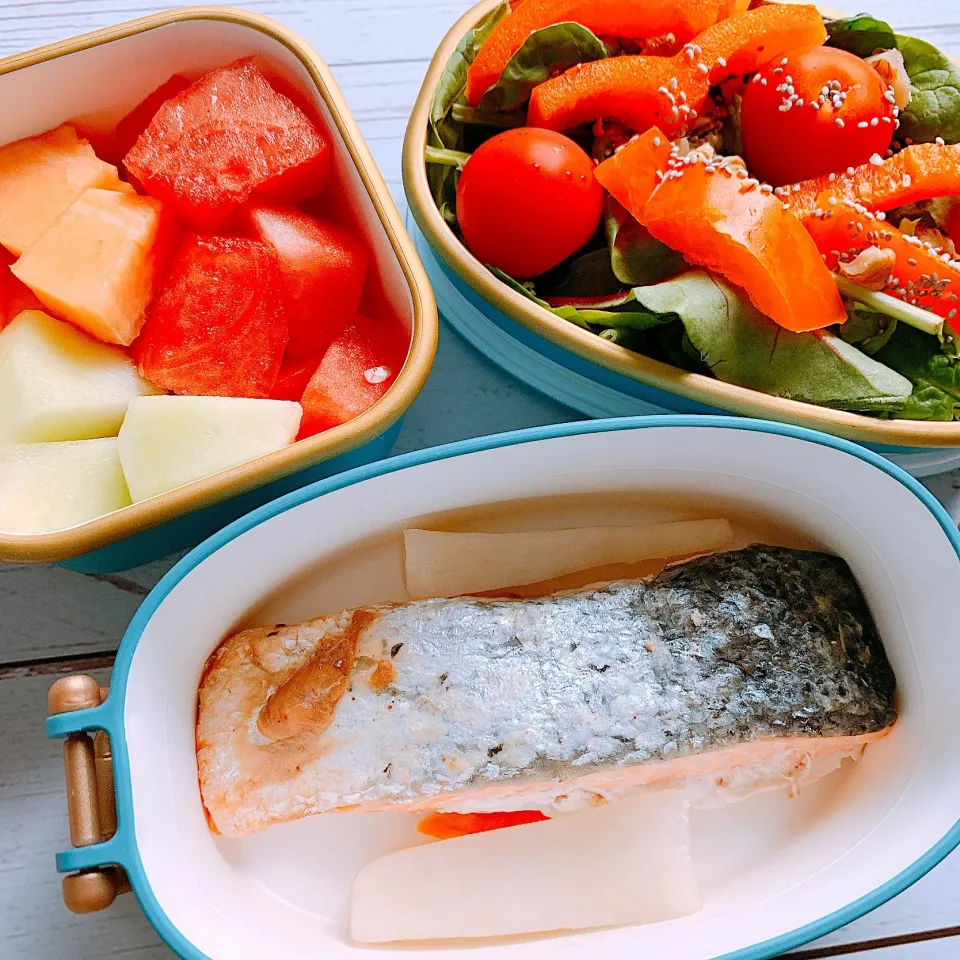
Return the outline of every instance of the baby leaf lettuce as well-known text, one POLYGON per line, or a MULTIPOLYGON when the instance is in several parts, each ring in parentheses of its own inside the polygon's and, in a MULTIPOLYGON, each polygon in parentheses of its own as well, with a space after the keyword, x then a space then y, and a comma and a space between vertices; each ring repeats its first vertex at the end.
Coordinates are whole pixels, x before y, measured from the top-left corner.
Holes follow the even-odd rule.
POLYGON ((568 304, 554 305, 538 296, 532 286, 521 283, 497 268, 490 266, 489 270, 499 279, 531 301, 552 312, 559 317, 585 329, 598 333, 609 328, 623 328, 639 331, 673 321, 674 317, 664 317, 636 308, 637 302, 633 289, 604 299, 597 298, 597 302, 588 306, 568 304))
MULTIPOLYGON (((458 151, 462 149, 463 126, 451 116, 453 105, 463 99, 468 69, 480 48, 500 21, 510 13, 510 6, 507 0, 502 0, 478 25, 464 36, 446 65, 435 93, 429 116, 428 147, 441 150, 458 151)), ((455 194, 458 171, 455 165, 427 162, 427 173, 432 195, 441 213, 448 222, 456 223, 455 194)))
POLYGON ((957 355, 955 344, 950 339, 941 344, 938 339, 901 324, 876 356, 877 360, 902 374, 913 383, 913 390, 903 407, 896 414, 898 418, 924 420, 948 420, 960 419, 960 359, 957 355))
POLYGON ((621 283, 631 286, 647 285, 661 281, 686 269, 688 265, 681 255, 653 237, 624 207, 612 198, 608 197, 604 208, 605 214, 604 225, 609 248, 609 257, 614 275, 621 283))
POLYGON ((793 333, 784 329, 757 311, 740 291, 701 271, 694 271, 666 282, 633 290, 638 302, 653 314, 678 316, 690 341, 718 379, 772 395, 839 409, 869 412, 892 412, 899 409, 913 390, 910 380, 830 333, 793 333))
POLYGON ((960 67, 931 44, 919 39, 896 34, 888 24, 868 15, 862 14, 855 17, 827 22, 828 44, 846 50, 862 57, 869 56, 878 49, 899 49, 904 58, 904 65, 911 82, 911 102, 901 112, 897 138, 902 141, 908 138, 917 143, 932 142, 938 135, 948 143, 960 142, 960 67))
POLYGON ((478 109, 481 113, 513 110, 527 101, 533 88, 553 75, 577 64, 606 58, 610 52, 604 43, 587 28, 577 23, 563 22, 535 30, 508 62, 498 82, 483 95, 478 109))

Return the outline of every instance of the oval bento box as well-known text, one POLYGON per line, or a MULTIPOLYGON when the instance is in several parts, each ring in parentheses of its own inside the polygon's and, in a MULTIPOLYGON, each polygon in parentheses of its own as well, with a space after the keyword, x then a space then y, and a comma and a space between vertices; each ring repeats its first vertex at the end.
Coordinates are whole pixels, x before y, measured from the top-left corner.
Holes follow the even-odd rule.
MULTIPOLYGON (((679 413, 735 414, 804 426, 861 443, 890 457, 915 476, 935 475, 960 466, 960 423, 879 419, 772 396, 673 367, 607 341, 560 318, 497 280, 467 249, 440 214, 431 195, 424 157, 431 105, 448 60, 463 37, 497 6, 498 0, 481 0, 454 25, 441 43, 427 73, 407 128, 403 161, 404 186, 409 205, 408 226, 432 282, 442 317, 463 337, 502 368, 534 388, 579 413, 593 417, 603 417, 679 413)), ((821 7, 828 15, 843 15, 821 7)))
POLYGON ((315 111, 332 135, 335 175, 351 206, 355 226, 364 234, 374 254, 378 298, 389 305, 410 332, 411 346, 403 369, 385 396, 372 408, 354 420, 276 452, 65 531, 36 536, 0 534, 0 561, 27 562, 60 561, 85 572, 107 572, 128 568, 197 543, 221 526, 279 495, 332 474, 387 456, 399 430, 400 420, 425 383, 435 353, 437 333, 436 306, 429 283, 387 187, 327 66, 299 36, 265 17, 243 11, 209 7, 186 8, 150 16, 0 61, 0 143, 12 142, 76 119, 86 131, 107 130, 174 73, 192 77, 249 55, 315 111))
MULTIPOLYGON (((176 952, 191 960, 347 958, 361 955, 345 936, 351 881, 365 862, 412 839, 414 818, 394 813, 345 813, 308 818, 229 842, 210 833, 199 794, 194 735, 198 685, 205 661, 225 635, 243 625, 299 620, 362 603, 404 598, 401 530, 428 515, 522 502, 538 504, 511 514, 513 530, 617 522, 608 505, 626 494, 645 503, 727 503, 732 519, 765 517, 846 558, 865 593, 898 679, 900 716, 893 730, 855 763, 793 799, 774 792, 720 809, 694 812, 694 855, 705 896, 704 910, 684 919, 540 940, 472 946, 470 955, 509 959, 637 954, 689 960, 758 960, 789 950, 860 916, 914 883, 959 843, 960 745, 953 732, 960 653, 950 626, 960 620, 960 580, 960 536, 945 512, 919 484, 890 462, 852 443, 795 427, 723 417, 650 417, 544 427, 418 452, 331 478, 261 508, 212 537, 173 568, 141 607, 124 638, 105 702, 91 678, 63 678, 52 690, 48 735, 66 738, 71 824, 75 846, 57 857, 68 901, 78 911, 104 906, 127 878, 153 925, 176 952), (93 748, 86 731, 106 731, 112 747, 117 819, 116 835, 98 826, 96 811, 110 806, 111 797, 95 794, 93 748)), ((428 950, 407 948, 402 956, 447 957, 462 952, 450 944, 428 950)))

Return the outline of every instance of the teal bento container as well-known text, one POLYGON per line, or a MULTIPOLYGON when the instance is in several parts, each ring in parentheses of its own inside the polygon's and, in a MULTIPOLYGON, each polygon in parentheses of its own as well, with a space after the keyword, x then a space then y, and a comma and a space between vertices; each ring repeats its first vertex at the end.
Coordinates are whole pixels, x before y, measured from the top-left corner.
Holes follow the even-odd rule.
POLYGON ((400 420, 425 383, 436 351, 437 310, 430 286, 389 191, 327 66, 299 36, 263 16, 227 8, 183 7, 0 60, 0 97, 5 106, 0 121, 0 143, 9 143, 75 120, 83 132, 108 134, 123 116, 175 73, 192 77, 250 55, 322 118, 333 139, 335 178, 355 228, 364 234, 374 256, 366 295, 377 309, 392 312, 410 332, 410 348, 402 370, 385 396, 357 419, 271 454, 67 530, 41 535, 0 534, 0 562, 58 562, 82 572, 110 572, 129 568, 193 545, 260 504, 322 478, 388 456, 399 429, 400 420))
MULTIPOLYGON (((720 808, 690 811, 704 907, 690 916, 660 923, 469 946, 492 960, 549 960, 559 950, 570 960, 610 956, 667 956, 681 960, 761 960, 789 951, 863 915, 921 878, 959 843, 960 741, 953 735, 960 648, 944 625, 960 621, 960 591, 928 586, 960 581, 960 534, 942 507, 900 467, 858 445, 817 432, 776 423, 697 415, 585 421, 466 441, 369 465, 291 493, 229 525, 182 559, 146 598, 122 640, 107 696, 91 677, 61 678, 51 690, 47 735, 65 739, 72 847, 56 856, 68 906, 79 913, 103 909, 130 884, 150 922, 174 951, 187 960, 362 960, 370 951, 347 938, 350 889, 359 870, 376 856, 417 842, 416 817, 398 811, 333 813, 299 819, 245 837, 214 836, 200 796, 196 742, 197 692, 209 657, 225 637, 243 628, 304 620, 367 604, 405 601, 403 531, 410 526, 458 530, 528 531, 717 516, 729 518, 739 543, 754 542, 763 516, 765 542, 812 545, 845 558, 862 588, 897 679, 899 716, 891 730, 852 762, 809 789, 775 791, 720 808)), ((410 960, 452 960, 466 954, 463 943, 403 946, 410 960)), ((269 764, 284 770, 282 740, 270 743, 269 764)))
POLYGON ((443 40, 428 71, 409 124, 404 147, 404 185, 410 209, 408 224, 434 287, 442 318, 471 344, 512 375, 555 400, 586 416, 599 417, 677 413, 730 414, 767 419, 819 430, 860 443, 892 459, 916 477, 937 474, 960 466, 960 422, 928 422, 876 418, 771 396, 677 368, 626 349, 562 319, 500 282, 469 252, 438 211, 429 186, 424 158, 430 109, 445 66, 461 39, 497 6, 497 0, 482 0, 460 19, 443 40))

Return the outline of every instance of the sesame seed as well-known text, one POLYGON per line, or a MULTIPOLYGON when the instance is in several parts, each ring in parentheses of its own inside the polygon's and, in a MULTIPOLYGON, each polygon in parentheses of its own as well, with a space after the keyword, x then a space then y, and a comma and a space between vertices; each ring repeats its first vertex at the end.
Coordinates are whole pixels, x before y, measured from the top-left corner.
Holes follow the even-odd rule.
POLYGON ((697 69, 702 73, 705 74, 709 73, 709 69, 706 64, 701 63, 697 65, 697 69))
POLYGON ((886 100, 891 103, 895 103, 895 95, 893 89, 887 89, 883 95, 886 100))
POLYGON ((787 112, 792 108, 792 104, 788 102, 780 105, 778 109, 781 112, 787 112))
POLYGON ((947 314, 946 318, 952 320, 957 314, 957 310, 953 307, 947 314))
POLYGON ((853 166, 849 166, 845 169, 847 174, 852 176, 855 172, 855 168, 853 166))
POLYGON ((869 163, 876 166, 882 166, 884 162, 882 157, 877 153, 873 153, 869 159, 869 163))
POLYGON ((676 42, 676 38, 674 33, 670 32, 665 35, 667 42, 672 44, 676 42))
POLYGON ((762 86, 767 86, 767 79, 763 77, 761 77, 760 82, 762 86))
POLYGON ((879 120, 877 117, 873 117, 869 122, 870 127, 875 127, 879 124, 879 120))
POLYGON ((653 140, 653 145, 656 147, 660 147, 662 142, 661 138, 659 136, 655 136, 653 140))
POLYGON ((831 206, 835 206, 838 202, 836 198, 831 196, 828 200, 828 202, 831 206))
MULTIPOLYGON (((886 219, 886 213, 882 211, 876 213, 876 219, 883 221, 886 219)), ((892 236, 892 233, 887 237, 892 236)))
POLYGON ((861 129, 865 129, 868 128, 869 124, 865 121, 860 121, 862 122, 858 122, 857 127, 861 129))
POLYGON ((722 68, 727 66, 727 59, 721 56, 717 56, 717 62, 722 68))
POLYGON ((781 60, 780 62, 781 66, 783 66, 787 65, 788 61, 788 57, 784 56, 781 60))
POLYGON ((889 123, 891 123, 891 119, 885 116, 881 118, 882 122, 889 123))
POLYGON ((834 182, 836 179, 836 174, 832 172, 831 171, 828 178, 829 182, 834 182))
POLYGON ((691 60, 694 58, 695 54, 691 46, 684 47, 684 52, 691 60))
POLYGON ((937 137, 936 137, 934 142, 938 145, 943 146, 945 145, 945 139, 939 136, 937 137))
POLYGON ((782 68, 783 67, 777 67, 772 71, 776 75, 782 75, 784 72, 782 68))
POLYGON ((803 98, 798 98, 800 99, 797 99, 795 104, 797 107, 801 107, 805 104, 803 98))
POLYGON ((773 192, 773 188, 770 184, 764 183, 759 186, 760 191, 766 194, 770 194, 773 192))
POLYGON ((911 266, 916 266, 918 261, 914 258, 908 258, 908 264, 911 266))
POLYGON ((823 105, 815 101, 809 101, 809 106, 815 110, 817 110, 823 105))
POLYGON ((676 90, 678 86, 678 80, 676 77, 672 77, 668 82, 668 85, 671 90, 676 90))
POLYGON ((710 174, 711 174, 715 173, 716 167, 714 166, 708 165, 703 169, 705 169, 705 173, 710 174))
POLYGON ((835 117, 835 122, 838 127, 843 128, 845 125, 843 119, 839 117, 837 117, 836 119, 835 117))

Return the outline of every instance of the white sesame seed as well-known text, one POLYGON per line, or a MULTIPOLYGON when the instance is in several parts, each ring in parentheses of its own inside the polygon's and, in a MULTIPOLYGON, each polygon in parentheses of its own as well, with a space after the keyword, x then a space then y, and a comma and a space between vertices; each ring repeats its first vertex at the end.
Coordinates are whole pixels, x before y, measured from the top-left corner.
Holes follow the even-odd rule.
POLYGON ((706 64, 700 63, 697 65, 697 69, 702 73, 705 74, 709 73, 709 69, 706 64))
POLYGON ((879 120, 877 117, 873 117, 869 122, 870 127, 875 127, 879 124, 879 120))
POLYGON ((767 79, 763 77, 761 77, 760 82, 762 86, 767 86, 767 79))
POLYGON ((721 56, 717 56, 717 61, 718 65, 722 67, 727 67, 727 59, 721 56))
POLYGON ((885 123, 891 123, 891 119, 885 116, 881 118, 881 121, 885 123))
POLYGON ((855 172, 855 168, 853 166, 849 166, 845 169, 847 174, 852 176, 855 172))
POLYGON ((944 146, 945 142, 944 138, 937 136, 934 141, 937 145, 944 146))
POLYGON ((678 80, 676 77, 672 77, 668 82, 668 85, 671 90, 676 90, 678 86, 678 80))
POLYGON ((777 67, 772 71, 776 75, 782 75, 784 72, 782 68, 783 67, 777 67))
POLYGON ((779 63, 783 66, 785 66, 788 62, 788 57, 784 56, 779 63))
POLYGON ((656 147, 660 147, 662 142, 661 138, 659 136, 655 136, 653 140, 653 145, 656 147))
POLYGON ((836 119, 835 117, 835 122, 838 127, 843 128, 845 125, 843 119, 839 117, 837 117, 836 119))
POLYGON ((876 213, 876 219, 882 221, 886 220, 886 213, 882 211, 876 213))
POLYGON ((836 179, 836 174, 832 172, 831 171, 828 178, 829 182, 834 182, 836 179))
POLYGON ((692 48, 687 45, 684 49, 684 53, 692 60, 695 56, 694 52, 692 48))
POLYGON ((869 163, 876 166, 882 166, 884 162, 882 157, 877 153, 873 153, 869 159, 869 163))
POLYGON ((789 205, 790 204, 784 203, 782 205, 783 210, 789 213, 791 209, 789 205))
POLYGON ((803 98, 798 98, 800 99, 797 99, 795 104, 797 107, 801 107, 805 104, 803 98))
POLYGON ((770 184, 764 183, 759 186, 760 191, 766 194, 770 194, 773 192, 773 188, 770 184))
POLYGON ((809 106, 815 110, 819 110, 822 105, 823 104, 816 101, 809 101, 809 106))
POLYGON ((792 105, 788 102, 780 105, 778 109, 781 112, 787 112, 791 109, 792 105))
POLYGON ((869 126, 868 122, 864 121, 860 121, 859 123, 858 121, 857 127, 861 129, 865 129, 869 126))
POLYGON ((838 202, 836 198, 831 196, 828 200, 828 202, 831 206, 835 206, 838 202))
POLYGON ((667 42, 672 44, 676 42, 676 38, 674 33, 670 32, 665 35, 667 42))

